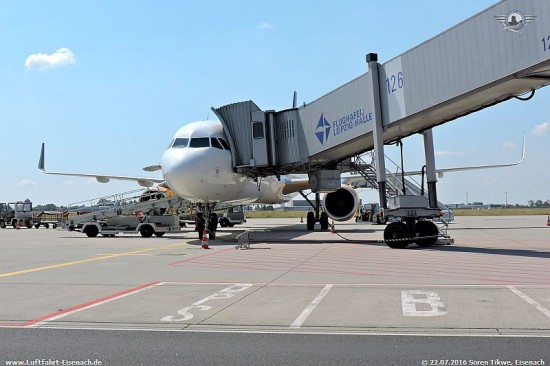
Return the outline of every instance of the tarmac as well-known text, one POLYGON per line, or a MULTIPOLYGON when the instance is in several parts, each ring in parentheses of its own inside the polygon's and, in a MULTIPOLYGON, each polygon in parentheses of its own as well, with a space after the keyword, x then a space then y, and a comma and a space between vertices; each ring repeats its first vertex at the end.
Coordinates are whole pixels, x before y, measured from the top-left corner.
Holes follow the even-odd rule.
POLYGON ((80 233, 41 228, 0 230, 0 327, 15 328, 122 329, 176 331, 307 333, 318 334, 442 335, 550 337, 550 231, 545 216, 459 217, 449 226, 448 233, 455 243, 424 248, 411 245, 406 249, 391 249, 382 242, 384 226, 358 222, 335 223, 336 233, 316 231, 307 232, 299 219, 251 219, 245 224, 219 230, 217 239, 208 241, 209 249, 202 249, 196 233, 190 228, 158 238, 143 239, 138 235, 89 238, 80 233), (237 249, 237 236, 247 230, 250 249, 237 249))

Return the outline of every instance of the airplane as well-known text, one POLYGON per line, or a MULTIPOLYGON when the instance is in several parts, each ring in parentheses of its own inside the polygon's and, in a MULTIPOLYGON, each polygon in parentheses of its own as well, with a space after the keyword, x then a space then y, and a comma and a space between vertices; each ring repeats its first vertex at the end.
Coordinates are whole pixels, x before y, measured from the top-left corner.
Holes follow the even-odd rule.
MULTIPOLYGON (((149 166, 143 169, 149 172, 161 170, 164 178, 139 177, 98 174, 55 172, 45 171, 45 145, 42 146, 38 167, 44 174, 86 177, 94 177, 98 182, 105 183, 111 179, 135 181, 143 187, 150 187, 156 184, 167 187, 179 196, 190 201, 203 209, 206 218, 218 223, 214 210, 245 204, 274 204, 286 202, 295 195, 310 189, 308 180, 283 181, 274 176, 253 179, 234 172, 231 159, 230 147, 221 123, 217 121, 205 120, 188 123, 180 128, 174 135, 168 148, 163 154, 159 165, 149 166)), ((306 224, 308 230, 313 230, 316 222, 320 222, 321 230, 327 230, 329 226, 329 218, 335 221, 346 221, 354 217, 360 202, 354 187, 343 183, 340 189, 324 195, 322 207, 323 211, 319 214, 321 206, 317 198, 315 205, 316 213, 308 212, 306 224)), ((498 167, 517 165, 523 161, 525 150, 525 141, 522 159, 516 163, 445 169, 438 169, 440 173, 452 171, 498 167)), ((199 237, 203 237, 200 230, 199 237)), ((209 225, 212 230, 216 229, 209 225)))
MULTIPOLYGON (((164 185, 179 196, 203 208, 205 218, 217 221, 217 217, 210 214, 215 210, 245 204, 274 204, 288 202, 296 193, 310 189, 308 180, 292 181, 283 181, 274 176, 270 176, 255 180, 233 172, 230 148, 220 121, 203 120, 189 123, 180 128, 173 137, 169 146, 162 156, 160 164, 143 168, 148 172, 162 170, 163 179, 154 178, 81 173, 53 172, 45 170, 45 147, 43 143, 38 168, 46 174, 95 178, 98 182, 106 183, 113 179, 135 181, 143 187, 150 187, 156 184, 164 185)), ((359 200, 354 189, 348 186, 344 186, 335 192, 326 194, 324 198, 324 210, 317 219, 311 211, 307 216, 307 228, 312 231, 316 221, 319 221, 322 231, 328 229, 329 217, 336 221, 346 221, 353 217, 359 205, 359 200)), ((199 231, 199 237, 203 234, 199 231)))

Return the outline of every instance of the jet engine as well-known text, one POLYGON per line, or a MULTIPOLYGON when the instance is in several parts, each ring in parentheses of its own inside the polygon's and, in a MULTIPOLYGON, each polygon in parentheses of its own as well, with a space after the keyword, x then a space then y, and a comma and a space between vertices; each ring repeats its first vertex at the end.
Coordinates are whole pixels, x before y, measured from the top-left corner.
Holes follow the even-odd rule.
POLYGON ((356 191, 351 187, 347 185, 343 185, 338 189, 336 191, 325 194, 323 201, 323 205, 328 216, 335 221, 346 221, 355 216, 359 206, 359 200, 356 191))

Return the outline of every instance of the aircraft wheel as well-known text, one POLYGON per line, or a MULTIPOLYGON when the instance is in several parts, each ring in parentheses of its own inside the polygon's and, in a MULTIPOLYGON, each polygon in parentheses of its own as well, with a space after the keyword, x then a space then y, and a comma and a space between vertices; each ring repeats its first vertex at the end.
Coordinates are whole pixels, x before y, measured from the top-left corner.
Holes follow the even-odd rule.
POLYGON ((204 227, 205 227, 203 223, 199 223, 196 229, 198 233, 198 236, 199 240, 202 240, 204 232, 204 227))
POLYGON ((390 224, 385 228, 384 233, 384 241, 390 248, 395 249, 402 249, 407 247, 410 242, 409 240, 404 240, 409 236, 407 227, 404 223, 400 222, 395 222, 390 224))
POLYGON ((94 225, 88 225, 85 230, 84 233, 89 237, 95 237, 98 235, 99 231, 99 229, 94 225))
POLYGON ((327 216, 326 212, 322 212, 320 216, 320 221, 319 219, 321 230, 324 230, 322 231, 328 230, 329 225, 328 214, 327 216))
POLYGON ((140 229, 140 233, 143 238, 151 238, 154 233, 154 229, 149 225, 142 225, 140 229))
POLYGON ((209 236, 209 240, 213 240, 215 239, 216 231, 218 223, 218 216, 216 213, 212 212, 210 215, 210 220, 208 228, 209 236))
POLYGON ((1 223, 0 221, 0 228, 6 228, 6 224, 3 220, 1 223))
POLYGON ((39 228, 40 224, 35 224, 34 226, 37 230, 39 228))
POLYGON ((307 214, 306 220, 307 230, 314 230, 315 222, 315 218, 314 213, 310 211, 307 214))
POLYGON ((416 224, 416 231, 420 237, 429 237, 431 238, 419 239, 415 241, 417 245, 421 247, 425 247, 433 245, 437 242, 438 238, 438 229, 435 223, 428 221, 418 221, 416 224))
POLYGON ((49 229, 49 224, 47 223, 43 225, 45 226, 44 227, 47 229, 49 229))

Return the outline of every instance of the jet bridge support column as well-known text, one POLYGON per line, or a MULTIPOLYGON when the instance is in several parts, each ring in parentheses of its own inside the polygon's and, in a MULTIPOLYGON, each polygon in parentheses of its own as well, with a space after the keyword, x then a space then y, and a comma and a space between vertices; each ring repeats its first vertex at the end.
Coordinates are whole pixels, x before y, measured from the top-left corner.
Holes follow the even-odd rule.
POLYGON ((372 92, 374 108, 373 134, 375 155, 375 163, 380 203, 380 207, 387 210, 386 183, 386 176, 385 159, 383 135, 384 128, 383 123, 381 105, 379 79, 379 66, 376 53, 370 53, 366 55, 369 71, 368 74, 369 81, 372 86, 372 92))
POLYGON ((436 184, 437 180, 435 162, 435 158, 433 141, 433 137, 432 128, 423 132, 424 145, 426 166, 429 206, 431 208, 438 208, 437 197, 436 184))

